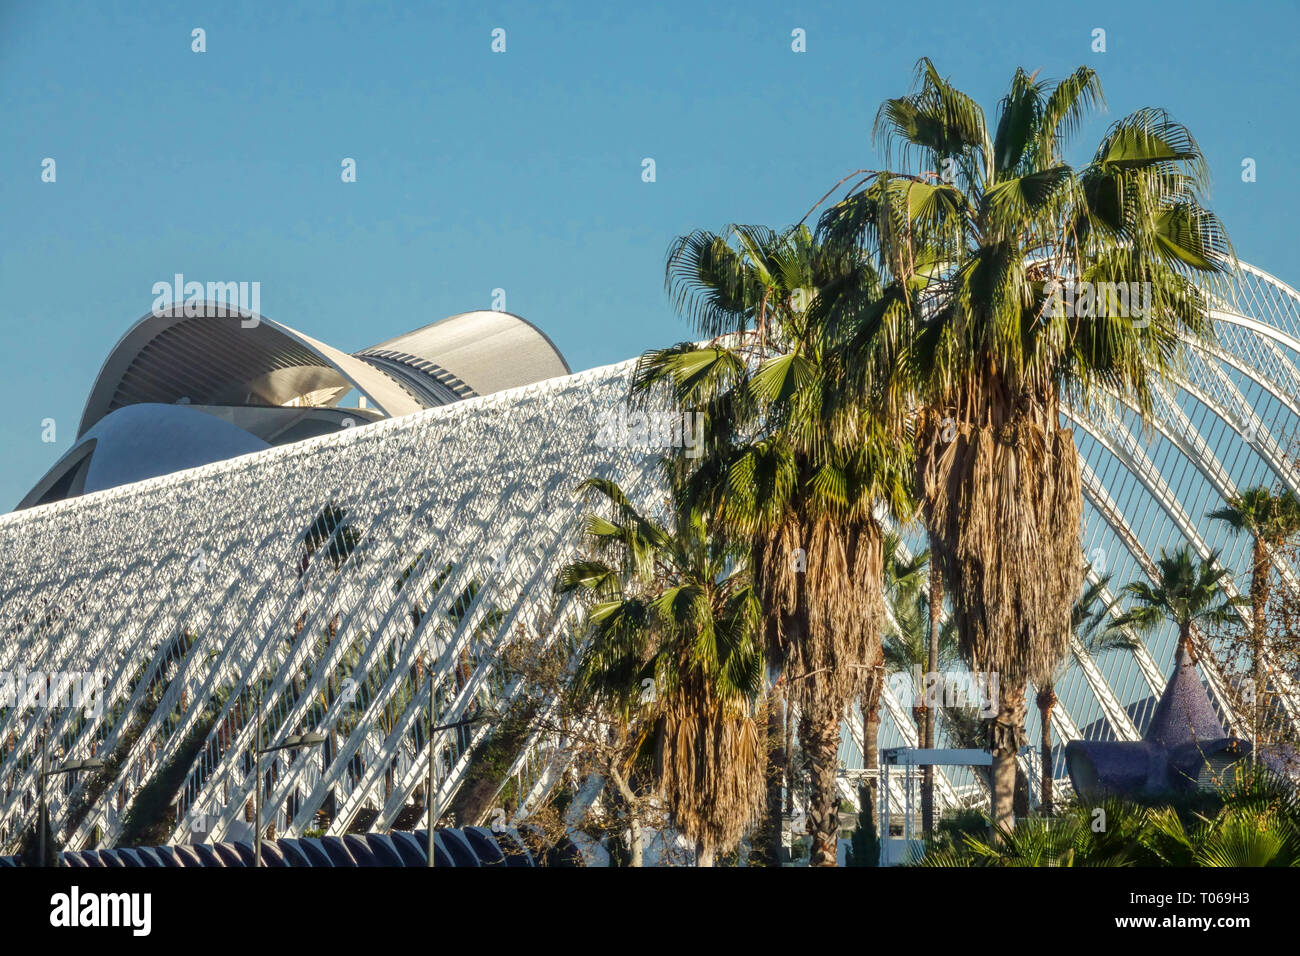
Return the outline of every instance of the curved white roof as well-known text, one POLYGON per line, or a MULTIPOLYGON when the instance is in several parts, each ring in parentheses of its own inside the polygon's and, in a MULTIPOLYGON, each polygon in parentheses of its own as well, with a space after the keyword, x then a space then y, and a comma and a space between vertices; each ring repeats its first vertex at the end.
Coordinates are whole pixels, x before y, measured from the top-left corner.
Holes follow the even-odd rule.
POLYGON ((546 335, 522 318, 504 312, 478 311, 459 314, 350 355, 254 312, 243 318, 212 303, 202 303, 199 316, 188 315, 180 302, 167 310, 149 313, 135 323, 112 349, 92 386, 77 435, 81 436, 112 411, 133 404, 187 401, 200 405, 334 405, 352 388, 365 396, 369 405, 391 418, 477 394, 481 395, 570 373, 568 365, 546 335))
MULTIPOLYGON (((362 359, 388 359, 413 368, 430 363, 469 388, 468 393, 449 380, 445 383, 463 397, 472 394, 483 395, 526 384, 570 374, 570 367, 551 340, 538 328, 517 315, 499 311, 480 310, 459 314, 401 335, 355 354, 362 359)), ((436 371, 423 368, 426 374, 438 375, 436 371)))
POLYGON ((378 369, 284 325, 254 313, 245 319, 230 313, 218 316, 216 304, 206 303, 201 317, 186 316, 182 305, 146 315, 133 325, 108 355, 92 387, 78 431, 79 437, 115 409, 139 403, 171 404, 183 400, 202 405, 243 404, 279 406, 310 395, 315 399, 308 404, 333 405, 352 388, 365 395, 371 404, 391 417, 412 413, 426 407, 396 381, 378 369))

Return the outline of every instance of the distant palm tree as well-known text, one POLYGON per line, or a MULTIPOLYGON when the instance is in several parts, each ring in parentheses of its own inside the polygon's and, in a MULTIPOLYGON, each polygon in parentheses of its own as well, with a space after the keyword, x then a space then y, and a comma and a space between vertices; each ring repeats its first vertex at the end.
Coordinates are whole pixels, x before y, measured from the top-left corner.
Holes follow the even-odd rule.
MULTIPOLYGON (((938 708, 927 707, 925 680, 940 680, 936 676, 960 663, 955 630, 950 617, 940 628, 937 653, 931 654, 931 596, 927 575, 929 552, 923 552, 910 562, 899 564, 895 555, 895 583, 890 587, 890 574, 886 579, 893 621, 887 624, 883 645, 885 667, 888 673, 922 673, 922 683, 916 687, 912 710, 921 746, 932 746, 935 741, 926 739, 926 733, 936 722, 938 708)), ((922 775, 922 824, 924 832, 930 832, 934 827, 933 767, 924 767, 922 775)), ((941 684, 933 687, 933 693, 942 701, 945 691, 941 684)))
MULTIPOLYGON (((297 571, 298 578, 302 579, 316 554, 323 551, 336 572, 344 565, 357 548, 362 535, 352 526, 345 523, 346 511, 331 503, 327 503, 321 510, 303 534, 301 555, 297 571)), ((329 623, 330 638, 336 637, 339 619, 336 613, 329 623)), ((295 624, 295 633, 300 633, 306 618, 305 610, 295 624)))
POLYGON ((1128 627, 1147 634, 1166 621, 1173 623, 1178 630, 1178 647, 1196 661, 1198 655, 1193 643, 1193 629, 1199 626, 1228 624, 1238 619, 1236 608, 1245 603, 1246 599, 1229 597, 1222 583, 1231 571, 1218 565, 1218 551, 1214 552, 1207 561, 1200 561, 1189 546, 1185 545, 1171 553, 1163 549, 1157 563, 1157 577, 1153 582, 1135 580, 1122 589, 1134 600, 1130 607, 1111 621, 1106 630, 1117 633, 1128 627))
MULTIPOLYGON (((955 640, 955 630, 944 617, 944 590, 942 574, 937 566, 938 562, 931 562, 932 566, 928 575, 929 597, 929 643, 926 672, 937 673, 945 640, 955 640)), ((936 767, 927 764, 922 771, 922 813, 923 829, 926 834, 932 832, 935 822, 934 790, 936 767)), ((937 708, 927 708, 925 714, 925 725, 921 743, 924 748, 936 747, 939 714, 937 708)), ((931 535, 929 554, 935 554, 943 543, 931 535)))
MULTIPOLYGON (((1057 701, 1055 686, 1067 658, 1054 667, 1040 673, 1034 678, 1038 689, 1036 701, 1039 710, 1040 726, 1041 791, 1040 808, 1044 815, 1052 815, 1054 802, 1054 785, 1052 752, 1051 713, 1057 701)), ((1111 605, 1103 601, 1112 576, 1108 574, 1087 583, 1082 593, 1074 603, 1071 614, 1071 633, 1086 647, 1102 629, 1111 605)))
MULTIPOLYGON (((908 559, 903 556, 901 539, 895 532, 888 532, 883 541, 883 569, 885 594, 897 622, 900 612, 907 613, 908 605, 913 605, 920 588, 924 585, 929 561, 929 553, 924 551, 908 559)), ((861 701, 863 719, 864 769, 871 771, 879 768, 879 753, 878 749, 881 700, 886 679, 891 670, 885 659, 883 645, 878 660, 874 665, 861 701)), ((867 786, 873 805, 878 795, 875 777, 869 777, 867 786)))
POLYGON ((1276 495, 1264 487, 1252 487, 1228 498, 1224 507, 1209 513, 1210 518, 1225 522, 1234 533, 1249 533, 1253 539, 1250 590, 1252 613, 1251 641, 1253 690, 1251 703, 1253 736, 1258 739, 1261 728, 1260 722, 1267 691, 1267 668, 1265 658, 1266 628, 1266 612, 1271 589, 1271 577, 1273 566, 1273 549, 1280 547, 1300 532, 1300 501, 1287 489, 1276 495))
POLYGON ((730 851, 760 815, 764 801, 764 763, 754 709, 764 690, 764 665, 761 644, 761 610, 750 583, 745 552, 714 533, 703 513, 678 499, 665 523, 634 508, 616 482, 591 478, 580 487, 602 495, 612 516, 589 515, 584 534, 595 556, 563 567, 555 583, 558 593, 576 593, 586 601, 587 642, 578 662, 573 694, 605 704, 614 719, 637 728, 654 749, 654 776, 675 825, 697 846, 699 865, 710 865, 717 850, 730 851))

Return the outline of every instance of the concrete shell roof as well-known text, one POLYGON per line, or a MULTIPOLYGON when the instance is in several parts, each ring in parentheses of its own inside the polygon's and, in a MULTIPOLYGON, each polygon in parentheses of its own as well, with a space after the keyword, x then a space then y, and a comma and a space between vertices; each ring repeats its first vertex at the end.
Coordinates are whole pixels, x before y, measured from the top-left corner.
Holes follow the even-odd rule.
POLYGON ((205 304, 206 316, 185 316, 182 304, 169 309, 144 316, 122 337, 106 359, 91 390, 78 431, 79 438, 113 410, 138 403, 174 403, 184 398, 195 404, 249 404, 282 405, 299 396, 315 392, 327 398, 319 404, 332 404, 354 387, 376 407, 393 418, 425 408, 395 379, 373 366, 281 324, 255 314, 246 319, 230 314, 218 317, 215 304, 205 304))
POLYGON ((407 364, 432 363, 466 385, 475 394, 483 395, 530 383, 572 374, 568 364, 550 339, 536 327, 520 317, 506 312, 481 310, 459 314, 396 337, 356 353, 359 358, 407 356, 407 364))
POLYGON ((248 317, 219 313, 217 303, 203 303, 201 316, 186 315, 183 303, 139 319, 112 349, 90 391, 78 432, 79 437, 113 411, 132 404, 188 402, 205 405, 279 405, 310 394, 312 404, 333 405, 352 388, 365 396, 371 406, 393 418, 459 398, 486 394, 571 373, 567 362, 546 335, 526 320, 505 312, 477 311, 459 314, 350 355, 277 322, 249 312, 248 317))
POLYGON ((464 399, 571 374, 567 362, 544 333, 517 315, 492 311, 465 312, 350 355, 252 311, 237 312, 232 304, 185 302, 142 316, 118 341, 105 360, 89 393, 74 445, 20 502, 19 508, 266 448, 255 422, 294 406, 307 412, 334 407, 353 389, 367 400, 360 418, 398 417, 464 399), (248 432, 245 442, 217 440, 225 425, 208 423, 198 408, 248 432), (189 423, 162 445, 152 416, 160 421, 189 423), (124 457, 140 456, 139 467, 109 467, 124 457), (195 406, 192 413, 167 414, 168 406, 195 406), (192 439, 208 450, 191 450, 192 439))

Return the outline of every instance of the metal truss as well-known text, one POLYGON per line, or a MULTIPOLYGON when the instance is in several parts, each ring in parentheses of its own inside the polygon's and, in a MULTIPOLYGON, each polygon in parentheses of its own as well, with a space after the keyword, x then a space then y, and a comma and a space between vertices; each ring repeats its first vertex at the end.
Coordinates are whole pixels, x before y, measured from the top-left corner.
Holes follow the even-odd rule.
MULTIPOLYGON (((660 495, 656 449, 603 447, 597 440, 601 414, 623 402, 634 362, 626 362, 1 517, 0 538, 10 572, 0 586, 0 675, 102 673, 100 707, 0 702, 0 844, 11 845, 35 819, 41 738, 46 732, 54 761, 95 756, 110 762, 109 773, 56 777, 50 797, 54 827, 71 847, 119 840, 133 813, 149 809, 162 776, 182 780, 168 816, 172 839, 184 839, 199 816, 215 840, 240 828, 258 783, 249 759, 259 701, 267 746, 312 729, 330 731, 328 747, 267 755, 262 783, 268 818, 281 835, 298 835, 326 812, 331 830, 390 827, 405 808, 422 803, 433 750, 436 809, 448 808, 494 726, 484 721, 425 740, 431 688, 438 723, 489 713, 519 689, 500 661, 511 641, 551 641, 570 624, 572 610, 551 595, 555 572, 574 554, 586 505, 572 490, 592 473, 614 478, 644 503, 660 495), (325 540, 309 548, 307 531, 330 509, 338 509, 325 540)), ((1300 484, 1287 452, 1300 420, 1300 295, 1260 271, 1245 266, 1236 293, 1216 310, 1217 344, 1194 344, 1184 378, 1156 395, 1156 417, 1144 435, 1121 403, 1122 422, 1064 412, 1081 441, 1088 544, 1113 550, 1115 572, 1151 573, 1159 549, 1185 540, 1205 557, 1224 539, 1202 516, 1218 499, 1252 483, 1300 484)), ((1074 641, 1052 721, 1059 739, 1104 732, 1129 740, 1141 732, 1133 707, 1162 689, 1173 651, 1166 634, 1134 650, 1096 656, 1074 641)), ((567 770, 561 741, 534 735, 509 765, 523 813, 539 802, 567 770)), ((887 685, 882 710, 882 747, 916 745, 911 719, 887 685)), ((977 787, 939 773, 938 798, 943 806, 961 805, 977 787)), ((1233 715, 1228 675, 1206 666, 1203 672, 1225 716, 1233 715)), ((1222 558, 1240 576, 1248 559, 1238 542, 1222 558)), ((862 753, 860 721, 852 719, 845 735, 862 753)), ((1284 581, 1298 587, 1297 570, 1283 564, 1284 581)))

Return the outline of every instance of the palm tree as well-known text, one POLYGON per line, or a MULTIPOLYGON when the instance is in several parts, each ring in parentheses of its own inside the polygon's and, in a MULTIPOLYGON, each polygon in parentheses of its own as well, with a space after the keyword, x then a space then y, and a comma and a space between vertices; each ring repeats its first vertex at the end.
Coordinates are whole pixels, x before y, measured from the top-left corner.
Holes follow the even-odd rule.
MULTIPOLYGON (((923 552, 910 562, 899 562, 896 539, 892 536, 886 540, 886 584, 892 619, 887 625, 883 646, 885 669, 891 673, 924 673, 923 681, 958 665, 960 657, 951 620, 945 621, 939 631, 937 648, 932 646, 931 590, 926 586, 929 552, 923 552)), ((922 746, 933 747, 935 738, 926 739, 926 734, 934 734, 938 709, 927 706, 926 683, 921 683, 914 689, 913 717, 922 746)), ((923 767, 921 795, 923 832, 930 833, 934 827, 933 767, 923 767)), ((944 694, 942 685, 930 687, 942 702, 944 694)))
POLYGON ((1225 522, 1234 533, 1248 532, 1253 538, 1250 590, 1252 613, 1251 641, 1253 694, 1252 707, 1252 735, 1258 741, 1261 728, 1260 720, 1267 691, 1267 671, 1265 658, 1266 612, 1271 590, 1271 577, 1273 566, 1273 550, 1283 545, 1300 531, 1300 501, 1287 489, 1276 495, 1264 487, 1252 487, 1227 499, 1224 507, 1209 513, 1208 517, 1225 522))
POLYGON ((636 509, 615 482, 592 478, 580 487, 602 495, 611 516, 589 515, 584 534, 594 556, 567 565, 556 580, 558 593, 577 593, 585 602, 588 640, 580 656, 572 693, 604 704, 614 719, 640 729, 639 736, 654 747, 654 775, 675 825, 697 846, 699 865, 710 865, 717 850, 730 851, 760 815, 764 796, 763 760, 754 708, 762 693, 764 667, 760 636, 761 610, 750 583, 745 552, 714 531, 705 514, 678 494, 664 523, 636 509))
MULTIPOLYGON (((929 553, 924 551, 908 559, 904 556, 901 539, 895 532, 885 534, 883 545, 884 590, 893 614, 894 623, 898 623, 915 609, 916 598, 928 575, 929 553)), ((864 769, 879 770, 879 745, 880 706, 886 677, 894 668, 890 667, 883 646, 862 696, 861 707, 863 717, 864 769)), ((873 807, 878 797, 876 779, 869 776, 867 787, 873 807)), ((912 669, 909 663, 905 669, 912 669)))
POLYGON ((736 538, 750 543, 755 589, 766 615, 765 631, 771 659, 781 667, 788 701, 798 715, 798 743, 809 772, 808 826, 813 838, 812 865, 835 865, 839 826, 836 781, 841 723, 851 702, 860 696, 880 650, 882 532, 874 511, 881 501, 904 519, 911 511, 906 443, 887 433, 862 401, 842 388, 854 358, 847 341, 826 333, 836 312, 870 298, 876 274, 854 251, 816 242, 806 227, 779 234, 760 226, 733 226, 723 235, 700 231, 680 238, 669 251, 666 280, 678 306, 711 341, 702 347, 686 343, 642 356, 633 395, 647 402, 667 390, 678 406, 704 415, 706 443, 690 492, 736 538))
MULTIPOLYGON (((1038 689, 1036 701, 1039 710, 1040 726, 1041 795, 1040 806, 1043 815, 1052 815, 1054 807, 1054 785, 1052 751, 1051 716, 1057 700, 1055 685, 1065 663, 1065 658, 1049 671, 1034 676, 1034 682, 1038 689)), ((1072 607, 1070 621, 1071 633, 1085 646, 1094 645, 1097 635, 1101 633, 1111 605, 1105 601, 1112 575, 1106 574, 1088 582, 1072 607)))
MULTIPOLYGON (((929 615, 929 640, 926 673, 937 673, 945 642, 953 642, 955 633, 950 618, 944 619, 942 575, 936 570, 927 574, 929 589, 928 611, 929 615)), ((935 767, 927 764, 922 771, 922 817, 923 833, 931 833, 935 824, 934 793, 935 767)), ((921 746, 930 750, 936 746, 939 712, 935 709, 927 708, 925 712, 925 723, 921 746)), ((937 544, 932 542, 931 552, 937 544)))
POLYGON ((1123 590, 1133 598, 1133 604, 1109 623, 1107 631, 1117 632, 1130 627, 1139 632, 1150 633, 1167 620, 1178 629, 1178 647, 1194 660, 1198 657, 1193 642, 1193 632, 1196 627, 1229 624, 1237 619, 1237 609, 1247 599, 1228 596, 1223 583, 1230 573, 1228 569, 1217 566, 1218 552, 1212 553, 1207 561, 1200 561, 1189 546, 1185 545, 1171 553, 1163 549, 1157 563, 1157 576, 1153 582, 1139 580, 1129 583, 1123 590))
MULTIPOLYGON (((302 551, 297 570, 298 580, 302 579, 316 554, 322 551, 330 561, 335 571, 339 571, 356 550, 362 535, 352 526, 345 523, 346 511, 331 503, 326 503, 303 534, 302 551)), ((330 638, 336 636, 339 621, 337 613, 329 623, 330 638)), ((301 632, 306 616, 305 610, 295 625, 295 635, 301 632)))
POLYGON ((1000 674, 1000 705, 990 727, 995 824, 1013 826, 1016 753, 1023 741, 1027 685, 1032 672, 1048 669, 1066 653, 1070 608, 1082 585, 1080 471, 1073 434, 1059 425, 1062 402, 1067 398, 1088 409, 1115 393, 1147 415, 1152 411, 1152 380, 1172 373, 1181 361, 1183 335, 1211 336, 1210 294, 1230 268, 1232 251, 1217 219, 1203 206, 1207 165, 1192 134, 1159 109, 1141 109, 1110 126, 1090 162, 1077 169, 1063 159, 1068 140, 1103 95, 1095 72, 1084 66, 1056 84, 1018 69, 990 127, 981 108, 922 59, 915 92, 883 103, 875 127, 886 143, 886 163, 898 155, 903 171, 863 171, 846 196, 822 215, 818 233, 831 240, 854 241, 881 275, 881 289, 859 309, 841 311, 863 356, 856 366, 862 394, 874 396, 899 433, 911 430, 917 440, 919 495, 934 562, 941 571, 965 656, 973 668, 1000 674))

